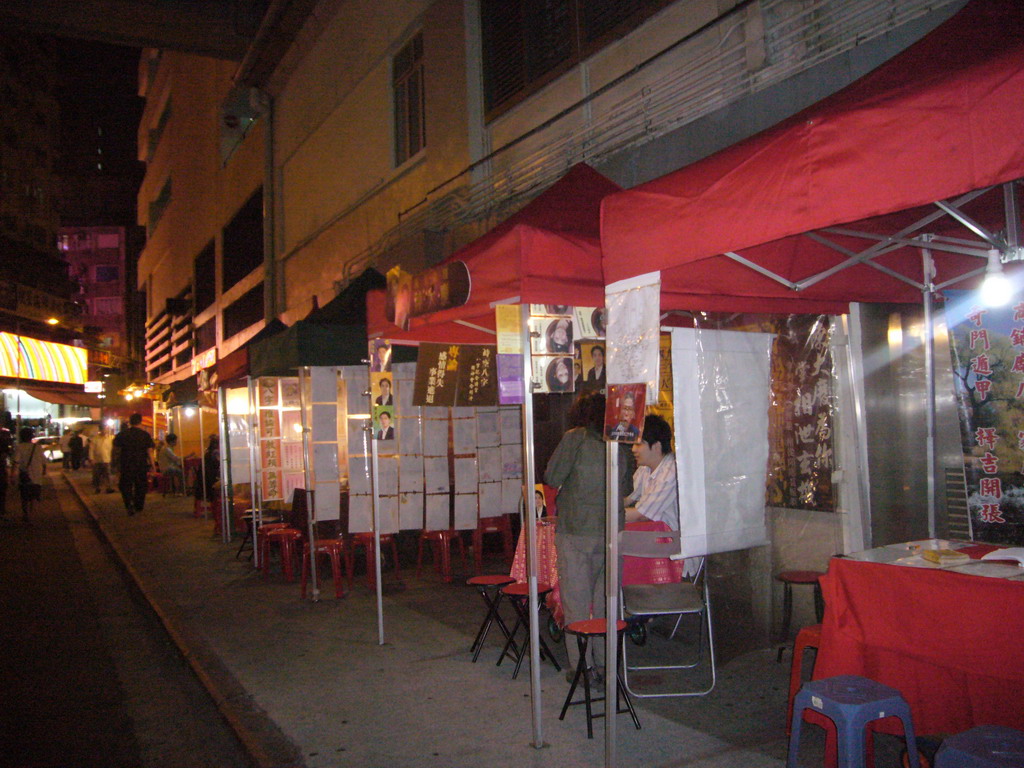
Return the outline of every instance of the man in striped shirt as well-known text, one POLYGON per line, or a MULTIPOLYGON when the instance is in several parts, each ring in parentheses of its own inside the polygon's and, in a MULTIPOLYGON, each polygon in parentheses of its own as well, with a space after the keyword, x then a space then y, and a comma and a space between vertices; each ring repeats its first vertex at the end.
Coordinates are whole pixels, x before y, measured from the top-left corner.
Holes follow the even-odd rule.
POLYGON ((665 523, 671 530, 679 530, 679 518, 675 459, 671 449, 672 429, 661 416, 649 415, 645 417, 643 434, 640 442, 632 446, 632 452, 639 466, 633 476, 634 492, 625 498, 627 523, 652 521, 665 523))

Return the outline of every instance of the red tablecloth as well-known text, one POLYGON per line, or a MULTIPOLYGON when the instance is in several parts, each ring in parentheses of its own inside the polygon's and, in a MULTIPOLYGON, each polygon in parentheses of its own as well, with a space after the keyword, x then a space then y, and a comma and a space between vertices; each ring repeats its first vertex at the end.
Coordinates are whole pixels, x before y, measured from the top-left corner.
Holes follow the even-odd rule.
MULTIPOLYGON (((552 584, 553 590, 545 601, 559 627, 563 624, 564 617, 561 605, 555 541, 555 521, 539 521, 537 525, 538 581, 552 584)), ((645 558, 628 556, 623 558, 621 582, 625 585, 633 584, 678 582, 682 579, 684 560, 675 561, 665 558, 645 558)), ((526 581, 526 539, 524 530, 519 537, 510 575, 521 583, 526 581)), ((670 529, 662 522, 628 523, 627 530, 642 530, 665 531, 670 529)))
POLYGON ((915 730, 919 734, 953 734, 984 723, 1024 729, 1024 582, 938 570, 834 558, 821 582, 827 607, 814 674, 815 679, 844 674, 861 675, 897 688, 910 703, 915 730))

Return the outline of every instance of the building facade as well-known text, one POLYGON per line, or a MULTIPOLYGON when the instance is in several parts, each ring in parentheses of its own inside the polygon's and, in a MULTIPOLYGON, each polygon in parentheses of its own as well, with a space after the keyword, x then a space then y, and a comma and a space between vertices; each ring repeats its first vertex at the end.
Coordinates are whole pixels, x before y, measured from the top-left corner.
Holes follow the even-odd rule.
MULTIPOLYGON (((139 196, 140 220, 150 235, 139 269, 139 286, 147 295, 147 370, 156 380, 171 381, 191 375, 190 359, 214 346, 223 357, 276 318, 290 325, 333 297, 368 267, 419 272, 483 234, 534 198, 578 162, 585 162, 626 188, 673 171, 764 129, 840 89, 921 37, 965 4, 960 0, 929 2, 922 0, 638 0, 631 2, 492 0, 321 0, 303 22, 284 29, 269 23, 238 67, 182 54, 146 53, 141 68, 147 105, 140 133, 140 157, 147 157, 147 175, 139 196)), ((771 586, 763 584, 769 554, 753 551, 737 555, 726 570, 739 575, 719 616, 755 628, 746 639, 762 638, 770 621, 771 586)))

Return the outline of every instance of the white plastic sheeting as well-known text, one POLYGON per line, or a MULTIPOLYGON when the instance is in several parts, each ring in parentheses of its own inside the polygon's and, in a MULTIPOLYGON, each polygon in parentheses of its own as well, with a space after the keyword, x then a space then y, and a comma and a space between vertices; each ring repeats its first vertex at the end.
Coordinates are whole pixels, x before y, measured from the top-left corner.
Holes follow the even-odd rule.
POLYGON ((672 328, 672 359, 675 412, 675 438, 680 506, 680 558, 758 547, 768 542, 765 514, 765 489, 768 455, 768 411, 770 399, 771 334, 672 328))

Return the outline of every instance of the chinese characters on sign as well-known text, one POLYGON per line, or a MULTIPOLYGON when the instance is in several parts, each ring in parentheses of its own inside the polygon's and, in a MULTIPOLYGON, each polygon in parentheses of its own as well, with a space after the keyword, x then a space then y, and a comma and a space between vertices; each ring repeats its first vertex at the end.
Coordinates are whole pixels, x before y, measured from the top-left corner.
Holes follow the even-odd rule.
POLYGON ((1024 301, 1009 308, 983 308, 972 306, 953 327, 951 350, 953 355, 954 378, 961 422, 968 504, 974 536, 983 541, 1024 545, 1024 477, 1021 473, 1024 468, 1024 301))
POLYGON ((770 444, 767 501, 769 505, 793 509, 832 511, 836 508, 831 480, 834 466, 833 441, 833 410, 834 400, 829 320, 824 316, 794 315, 778 322, 772 356, 772 400, 769 416, 769 440, 770 444))
POLYGON ((420 344, 414 387, 413 404, 419 406, 476 406, 497 404, 497 371, 495 348, 488 346, 466 345, 420 344))

